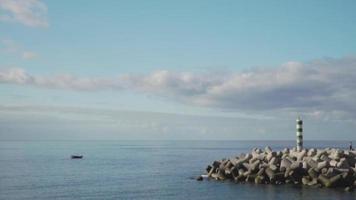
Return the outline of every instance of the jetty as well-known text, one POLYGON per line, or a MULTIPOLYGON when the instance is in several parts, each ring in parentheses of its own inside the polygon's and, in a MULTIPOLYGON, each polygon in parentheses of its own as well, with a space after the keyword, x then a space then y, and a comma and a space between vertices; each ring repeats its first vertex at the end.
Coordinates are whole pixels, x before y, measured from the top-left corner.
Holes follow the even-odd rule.
POLYGON ((356 151, 352 149, 351 144, 349 149, 329 148, 322 149, 308 148, 303 148, 303 121, 298 117, 296 126, 297 130, 296 147, 288 148, 278 151, 274 151, 268 146, 263 149, 257 148, 253 148, 251 152, 247 153, 243 153, 235 157, 213 161, 206 169, 206 174, 197 177, 197 180, 201 181, 205 178, 221 181, 229 180, 238 183, 251 182, 257 184, 273 184, 277 185, 284 184, 293 184, 314 187, 321 187, 330 188, 337 187, 342 188, 346 191, 352 191, 356 186, 356 151))

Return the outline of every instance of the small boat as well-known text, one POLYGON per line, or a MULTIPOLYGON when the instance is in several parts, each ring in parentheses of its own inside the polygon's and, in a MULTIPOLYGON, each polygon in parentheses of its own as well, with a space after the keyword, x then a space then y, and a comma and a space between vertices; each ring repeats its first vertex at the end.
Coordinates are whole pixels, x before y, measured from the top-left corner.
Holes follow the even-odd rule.
POLYGON ((71 155, 71 159, 82 159, 83 157, 83 155, 71 155))

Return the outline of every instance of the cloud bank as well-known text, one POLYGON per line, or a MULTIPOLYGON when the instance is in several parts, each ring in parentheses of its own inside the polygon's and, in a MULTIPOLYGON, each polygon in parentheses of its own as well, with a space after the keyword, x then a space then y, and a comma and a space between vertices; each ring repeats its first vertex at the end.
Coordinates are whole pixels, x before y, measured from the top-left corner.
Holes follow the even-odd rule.
POLYGON ((199 106, 211 107, 229 111, 260 111, 302 113, 318 118, 356 119, 356 57, 346 57, 338 59, 321 59, 305 63, 297 62, 289 62, 275 68, 265 69, 256 69, 252 71, 237 73, 197 73, 158 71, 144 75, 135 75, 129 74, 117 76, 116 78, 78 77, 71 75, 43 76, 32 75, 21 69, 10 69, 0 71, 0 83, 24 85, 29 85, 37 87, 93 91, 106 89, 117 90, 130 90, 163 97, 187 104, 199 106))
POLYGON ((17 22, 30 27, 48 27, 47 14, 47 6, 39 0, 0 0, 0 10, 2 14, 0 16, 0 21, 17 22))

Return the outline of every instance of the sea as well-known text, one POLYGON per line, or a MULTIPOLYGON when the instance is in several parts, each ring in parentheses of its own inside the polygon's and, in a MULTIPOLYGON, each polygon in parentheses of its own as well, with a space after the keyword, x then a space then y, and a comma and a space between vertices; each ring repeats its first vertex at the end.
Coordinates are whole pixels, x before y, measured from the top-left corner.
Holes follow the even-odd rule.
MULTIPOLYGON (((341 189, 325 189, 288 185, 273 185, 237 184, 229 181, 221 182, 212 180, 196 181, 195 177, 204 173, 207 165, 218 159, 232 157, 248 151, 255 147, 263 148, 268 145, 275 150, 280 150, 286 147, 291 147, 295 145, 294 141, 0 141, 0 200, 30 199, 38 200, 61 199, 65 200, 84 199, 158 199, 169 200, 230 199, 286 199, 290 200, 311 199, 322 200, 333 199, 356 199, 356 192, 345 192, 341 189), (84 155, 83 159, 70 159, 73 154, 84 155)), ((305 147, 331 147, 348 148, 349 141, 305 141, 305 147)))

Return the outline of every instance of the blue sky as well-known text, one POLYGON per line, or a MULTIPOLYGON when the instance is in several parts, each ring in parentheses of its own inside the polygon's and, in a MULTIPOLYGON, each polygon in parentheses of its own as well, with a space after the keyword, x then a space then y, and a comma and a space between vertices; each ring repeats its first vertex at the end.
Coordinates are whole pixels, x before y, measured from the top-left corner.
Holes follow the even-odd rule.
POLYGON ((354 1, 153 1, 74 1, 0 0, 0 139, 69 139, 201 139, 261 139, 261 133, 265 139, 294 139, 294 121, 297 114, 309 121, 309 139, 355 139, 355 103, 349 99, 356 97, 356 56, 356 17, 354 1), (131 112, 127 120, 122 112, 131 112), (108 111, 118 113, 108 115, 108 111), (256 127, 256 121, 262 126, 256 127))

